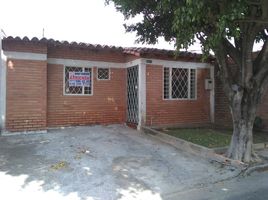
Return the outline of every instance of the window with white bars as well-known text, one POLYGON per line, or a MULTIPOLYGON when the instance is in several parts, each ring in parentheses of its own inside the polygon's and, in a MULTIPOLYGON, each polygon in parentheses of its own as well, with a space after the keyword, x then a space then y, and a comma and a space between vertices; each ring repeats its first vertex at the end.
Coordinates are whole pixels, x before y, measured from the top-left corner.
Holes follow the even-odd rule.
POLYGON ((97 74, 98 80, 109 80, 110 78, 110 73, 108 72, 110 72, 109 68, 98 68, 97 70, 97 74))
POLYGON ((164 90, 163 93, 164 99, 196 99, 196 69, 180 68, 164 67, 163 75, 164 77, 163 86, 164 90))
POLYGON ((92 93, 92 68, 82 67, 77 67, 65 66, 64 71, 65 76, 64 87, 64 91, 65 95, 91 95, 92 93))

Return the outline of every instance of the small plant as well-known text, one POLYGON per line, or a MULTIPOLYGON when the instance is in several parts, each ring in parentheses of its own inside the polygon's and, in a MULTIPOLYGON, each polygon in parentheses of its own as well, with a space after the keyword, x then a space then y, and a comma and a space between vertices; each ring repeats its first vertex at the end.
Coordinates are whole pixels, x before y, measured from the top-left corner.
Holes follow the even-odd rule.
POLYGON ((57 163, 53 165, 52 164, 50 168, 54 170, 58 170, 63 169, 68 167, 66 166, 70 165, 65 161, 61 161, 57 163))

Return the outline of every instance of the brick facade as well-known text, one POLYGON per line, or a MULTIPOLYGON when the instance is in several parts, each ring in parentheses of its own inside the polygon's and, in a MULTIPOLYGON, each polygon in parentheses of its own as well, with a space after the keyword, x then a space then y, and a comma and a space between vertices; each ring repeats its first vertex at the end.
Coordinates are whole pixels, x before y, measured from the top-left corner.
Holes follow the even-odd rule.
POLYGON ((114 68, 110 69, 110 80, 96 80, 96 67, 94 67, 93 74, 93 95, 91 96, 63 95, 63 65, 54 65, 48 64, 48 113, 47 118, 49 127, 58 126, 83 125, 94 124, 101 124, 124 123, 125 121, 126 106, 125 91, 125 69, 118 69, 114 68))
POLYGON ((146 98, 146 122, 148 126, 193 126, 208 125, 210 122, 210 103, 209 96, 210 92, 204 88, 204 79, 210 77, 209 73, 209 69, 197 69, 197 96, 196 100, 169 100, 163 99, 163 66, 159 66, 147 65, 146 72, 146 89, 147 93, 146 98))
POLYGON ((218 76, 216 74, 215 79, 215 126, 221 128, 231 128, 232 126, 232 120, 230 110, 228 104, 228 99, 223 91, 221 81, 220 81, 218 76))
MULTIPOLYGON (((126 90, 126 63, 142 58, 149 59, 160 59, 165 62, 168 61, 182 61, 187 62, 200 63, 200 59, 193 57, 187 57, 180 58, 169 55, 147 54, 143 56, 138 53, 133 54, 123 53, 122 48, 106 47, 90 47, 83 45, 76 45, 61 43, 52 43, 46 40, 36 41, 32 41, 15 39, 3 40, 3 50, 9 52, 18 52, 20 57, 26 55, 20 53, 28 53, 23 59, 11 58, 7 61, 7 66, 6 129, 8 131, 21 131, 44 130, 50 127, 81 125, 122 123, 126 122, 127 99, 126 90), (92 84, 93 95, 64 95, 64 64, 60 63, 52 63, 52 59, 68 61, 72 67, 72 61, 94 62, 102 62, 105 66, 87 65, 81 65, 76 67, 91 67, 93 70, 93 86, 92 84), (97 80, 97 67, 108 67, 104 64, 112 63, 113 67, 110 67, 110 80, 97 80), (30 53, 33 53, 38 56, 31 60, 30 53), (37 59, 39 55, 43 55, 43 61, 37 59)), ((146 64, 146 125, 153 126, 169 126, 173 125, 190 126, 195 125, 199 126, 211 123, 210 114, 210 91, 204 89, 204 79, 210 77, 209 68, 197 68, 197 100, 163 100, 163 66, 159 65, 146 64)), ((154 48, 152 52, 157 52, 154 48)))
POLYGON ((60 47, 49 46, 48 49, 48 58, 53 58, 70 59, 83 60, 96 61, 113 62, 117 63, 121 63, 125 62, 125 57, 122 53, 118 52, 113 52, 97 50, 88 50, 80 48, 60 47))
POLYGON ((12 131, 17 131, 40 130, 45 129, 47 125, 47 63, 44 61, 7 60, 7 90, 6 105, 6 129, 12 131))

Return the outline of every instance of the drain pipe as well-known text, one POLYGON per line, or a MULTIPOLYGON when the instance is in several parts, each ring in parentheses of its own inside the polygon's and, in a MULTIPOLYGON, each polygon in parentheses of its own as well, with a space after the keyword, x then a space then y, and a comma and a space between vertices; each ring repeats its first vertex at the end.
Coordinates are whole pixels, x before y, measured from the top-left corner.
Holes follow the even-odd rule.
POLYGON ((0 35, 0 133, 2 133, 5 131, 5 127, 6 109, 6 57, 4 54, 2 47, 2 41, 3 35, 2 30, 1 28, 0 35))

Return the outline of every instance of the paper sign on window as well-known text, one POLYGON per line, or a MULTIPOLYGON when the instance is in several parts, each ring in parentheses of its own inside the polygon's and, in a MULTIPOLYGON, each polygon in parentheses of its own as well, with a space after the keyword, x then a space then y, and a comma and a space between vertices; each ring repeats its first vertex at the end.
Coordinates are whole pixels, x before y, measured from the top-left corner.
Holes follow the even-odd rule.
POLYGON ((69 72, 69 86, 77 87, 78 86, 90 87, 90 72, 69 72))

